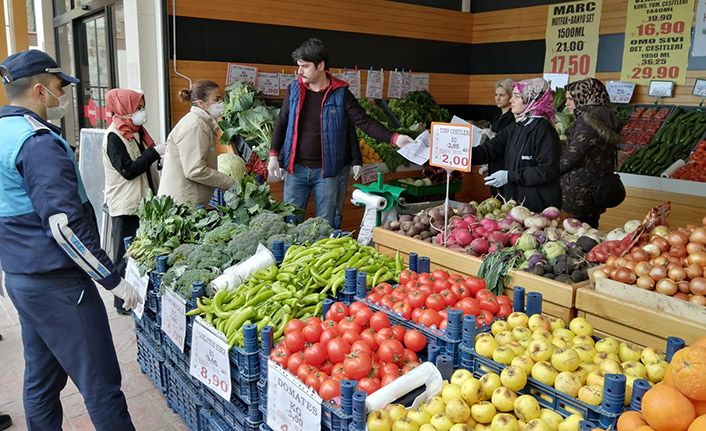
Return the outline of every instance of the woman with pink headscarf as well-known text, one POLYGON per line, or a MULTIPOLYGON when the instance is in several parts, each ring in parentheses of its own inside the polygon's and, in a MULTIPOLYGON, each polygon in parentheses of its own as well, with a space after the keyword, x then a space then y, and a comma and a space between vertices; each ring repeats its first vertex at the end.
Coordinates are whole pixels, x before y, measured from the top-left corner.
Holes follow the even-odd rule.
POLYGON ((503 161, 504 168, 485 178, 485 185, 504 189, 504 198, 516 200, 532 211, 539 212, 550 206, 561 208, 561 196, 559 163, 561 147, 558 135, 552 123, 554 116, 553 94, 547 82, 541 78, 534 78, 514 83, 510 103, 516 124, 502 130, 490 140, 472 150, 472 164, 479 165, 494 161, 503 161))
MULTIPOLYGON (((105 173, 105 197, 111 218, 112 244, 112 256, 116 268, 123 277, 125 273, 124 245, 123 238, 130 236, 134 236, 139 224, 139 219, 135 212, 148 190, 157 193, 159 175, 156 169, 156 163, 164 153, 165 145, 156 145, 143 125, 147 120, 143 94, 135 91, 123 89, 111 89, 106 95, 107 112, 111 113, 112 123, 108 128, 103 140, 103 162, 105 173)), ((122 307, 122 301, 116 295, 114 304, 119 314, 128 314, 122 307)))

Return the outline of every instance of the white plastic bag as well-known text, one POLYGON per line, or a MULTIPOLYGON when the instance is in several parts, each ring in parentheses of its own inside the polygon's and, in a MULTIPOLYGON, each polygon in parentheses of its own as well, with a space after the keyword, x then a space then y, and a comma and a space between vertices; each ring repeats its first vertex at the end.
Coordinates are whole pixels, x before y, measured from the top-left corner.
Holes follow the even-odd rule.
POLYGON ((213 280, 210 284, 211 289, 215 292, 222 289, 226 289, 231 290, 239 286, 256 271, 267 268, 276 264, 275 256, 263 244, 259 244, 256 253, 251 257, 237 264, 226 269, 220 276, 213 280))

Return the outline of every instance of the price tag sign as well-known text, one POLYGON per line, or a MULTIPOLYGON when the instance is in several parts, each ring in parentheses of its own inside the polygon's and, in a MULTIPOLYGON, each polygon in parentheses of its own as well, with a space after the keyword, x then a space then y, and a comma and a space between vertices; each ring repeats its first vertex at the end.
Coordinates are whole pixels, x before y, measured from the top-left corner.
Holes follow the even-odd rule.
POLYGON ((388 91, 387 98, 393 98, 397 99, 402 98, 402 72, 390 72, 390 82, 388 87, 388 91))
POLYGON ((280 77, 280 90, 288 90, 292 83, 297 79, 297 75, 295 74, 281 74, 280 77))
POLYGON ((612 103, 618 103, 625 104, 629 103, 633 95, 636 84, 634 82, 616 81, 607 81, 606 88, 612 103))
POLYGON ((184 352, 184 345, 186 330, 186 304, 185 300, 175 293, 171 288, 167 288, 162 296, 161 315, 162 322, 161 327, 162 331, 179 347, 180 351, 184 352))
POLYGON ((412 75, 409 73, 403 72, 402 74, 401 91, 401 98, 406 98, 409 94, 410 91, 412 91, 412 75))
POLYGON ((674 82, 670 81, 654 81, 650 81, 648 93, 648 96, 658 98, 667 98, 672 97, 674 88, 674 82))
POLYGON ((138 294, 142 300, 142 303, 140 303, 132 310, 139 319, 141 319, 144 311, 144 304, 146 297, 147 290, 149 282, 149 278, 147 274, 140 276, 138 265, 132 258, 128 258, 125 275, 125 280, 137 290, 138 294))
POLYGON ((367 74, 367 78, 366 89, 365 94, 367 98, 374 98, 378 99, 383 97, 384 74, 382 70, 378 71, 374 70, 370 70, 367 74))
POLYGON ((258 72, 257 77, 257 89, 261 91, 265 96, 279 96, 280 88, 280 75, 277 73, 268 73, 258 72))
POLYGON ((385 164, 379 163, 374 163, 370 164, 364 164, 362 167, 361 176, 360 180, 361 184, 368 184, 373 182, 377 180, 378 174, 379 171, 384 169, 385 164))
POLYGON ((226 79, 226 85, 229 85, 236 81, 243 81, 248 82, 255 85, 257 80, 258 69, 257 67, 240 64, 228 63, 228 67, 226 79))
POLYGON ((471 126, 455 124, 433 122, 431 128, 430 159, 429 164, 434 166, 466 172, 469 172, 471 168, 471 142, 472 130, 471 126))
POLYGON ((429 74, 414 73, 416 74, 412 74, 411 89, 413 91, 429 91, 429 74))
POLYGON ((283 431, 321 431, 321 410, 322 398, 312 389, 305 385, 293 375, 279 366, 271 358, 268 362, 268 385, 267 414, 266 423, 272 430, 283 431))
POLYGON ((692 90, 692 94, 697 96, 706 98, 706 79, 696 78, 694 86, 692 90))
POLYGON ((226 400, 230 401, 231 393, 231 387, 230 364, 228 355, 229 347, 224 335, 208 325, 200 316, 195 319, 192 334, 190 362, 190 374, 226 400))
POLYGON ((361 98, 361 78, 360 71, 345 71, 344 74, 343 80, 349 83, 349 89, 356 98, 361 98))

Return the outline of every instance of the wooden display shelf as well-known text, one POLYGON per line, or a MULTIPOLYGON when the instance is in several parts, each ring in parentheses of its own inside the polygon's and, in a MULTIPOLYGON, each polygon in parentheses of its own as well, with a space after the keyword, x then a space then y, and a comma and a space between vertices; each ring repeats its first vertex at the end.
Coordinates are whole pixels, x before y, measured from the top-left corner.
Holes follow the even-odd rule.
POLYGON ((673 315, 657 309, 640 304, 635 304, 626 300, 587 288, 577 290, 575 304, 579 317, 584 317, 593 325, 597 336, 610 336, 642 346, 651 346, 662 350, 666 345, 667 337, 672 336, 680 337, 690 344, 700 337, 706 334, 706 324, 688 320, 681 316, 673 315))
MULTIPOLYGON (((374 229, 373 240, 378 251, 389 256, 394 256, 398 250, 407 263, 409 252, 415 252, 420 256, 430 257, 431 270, 440 269, 453 273, 457 273, 463 276, 477 275, 482 261, 480 258, 460 253, 449 249, 401 235, 379 227, 374 229)), ((512 270, 510 274, 510 284, 505 293, 512 299, 512 286, 520 286, 525 288, 527 292, 538 292, 542 294, 543 300, 542 313, 562 318, 568 323, 576 314, 574 303, 576 292, 579 288, 590 286, 588 281, 572 285, 561 283, 523 271, 512 270)))

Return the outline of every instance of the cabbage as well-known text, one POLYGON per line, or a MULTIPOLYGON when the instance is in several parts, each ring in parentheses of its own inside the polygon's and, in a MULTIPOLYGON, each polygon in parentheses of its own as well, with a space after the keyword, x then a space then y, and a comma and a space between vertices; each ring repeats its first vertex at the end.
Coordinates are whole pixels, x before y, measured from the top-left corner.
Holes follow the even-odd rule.
POLYGON ((227 174, 236 181, 240 181, 246 172, 246 162, 238 155, 229 153, 225 153, 218 156, 218 171, 227 174))

